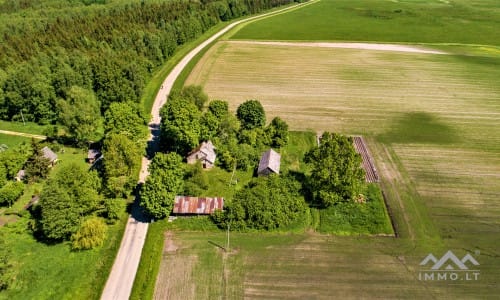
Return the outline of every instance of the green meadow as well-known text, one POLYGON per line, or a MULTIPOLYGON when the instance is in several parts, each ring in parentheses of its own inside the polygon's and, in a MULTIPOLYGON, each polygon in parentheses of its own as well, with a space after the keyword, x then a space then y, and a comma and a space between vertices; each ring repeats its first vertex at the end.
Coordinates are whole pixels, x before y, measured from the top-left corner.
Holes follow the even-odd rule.
POLYGON ((500 33, 498 29, 498 21, 500 17, 500 2, 493 0, 410 0, 379 1, 367 0, 322 0, 316 3, 288 13, 251 23, 242 28, 230 38, 235 39, 266 40, 323 40, 366 41, 408 43, 437 43, 441 44, 452 43, 465 44, 500 45, 500 33))

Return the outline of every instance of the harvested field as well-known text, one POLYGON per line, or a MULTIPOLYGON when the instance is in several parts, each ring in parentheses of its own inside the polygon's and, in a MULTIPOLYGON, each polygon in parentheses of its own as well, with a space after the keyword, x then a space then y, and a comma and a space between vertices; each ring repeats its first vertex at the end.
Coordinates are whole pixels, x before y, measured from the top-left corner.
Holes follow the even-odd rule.
POLYGON ((373 183, 379 181, 379 177, 372 157, 364 141, 363 137, 359 136, 353 137, 354 145, 356 152, 360 154, 362 158, 362 166, 365 171, 365 176, 366 182, 373 183))

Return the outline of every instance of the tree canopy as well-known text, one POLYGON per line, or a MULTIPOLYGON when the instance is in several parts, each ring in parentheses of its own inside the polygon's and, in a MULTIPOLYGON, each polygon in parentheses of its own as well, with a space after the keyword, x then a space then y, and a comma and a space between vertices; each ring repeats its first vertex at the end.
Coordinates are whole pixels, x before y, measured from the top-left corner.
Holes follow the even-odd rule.
POLYGON ((242 128, 246 129, 263 128, 266 122, 266 118, 264 108, 258 100, 248 100, 243 103, 237 108, 237 118, 240 120, 242 128))
POLYGON ((317 204, 326 207, 333 205, 340 202, 347 202, 356 198, 362 190, 364 183, 364 171, 361 167, 361 156, 355 151, 352 138, 334 133, 325 132, 321 137, 320 145, 315 147, 305 154, 305 162, 310 164, 312 169, 309 181, 309 187, 317 204))
POLYGON ((86 168, 75 163, 61 166, 59 170, 45 182, 40 198, 41 215, 39 220, 42 231, 45 237, 52 240, 61 240, 68 239, 73 233, 77 231, 84 217, 93 213, 99 208, 100 198, 98 191, 100 187, 100 179, 95 171, 87 171, 86 168))

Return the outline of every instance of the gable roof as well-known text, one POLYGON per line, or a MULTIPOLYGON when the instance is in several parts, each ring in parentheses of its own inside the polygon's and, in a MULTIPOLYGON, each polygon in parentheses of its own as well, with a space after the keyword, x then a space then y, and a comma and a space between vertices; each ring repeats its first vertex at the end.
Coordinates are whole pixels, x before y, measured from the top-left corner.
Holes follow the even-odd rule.
POLYGON ((180 196, 176 196, 174 202, 173 213, 178 214, 212 214, 216 210, 222 210, 224 205, 224 198, 220 197, 198 197, 180 196))
POLYGON ((269 151, 264 152, 260 160, 258 168, 257 173, 260 173, 264 171, 269 168, 269 169, 275 173, 279 174, 280 166, 280 158, 281 158, 280 154, 276 152, 272 149, 267 150, 269 151))
POLYGON ((99 150, 95 149, 90 149, 88 150, 88 154, 87 158, 90 159, 94 159, 98 158, 101 154, 101 152, 99 150))
POLYGON ((42 149, 42 150, 44 158, 48 159, 51 162, 49 163, 53 163, 58 157, 51 149, 46 146, 42 149))
POLYGON ((215 163, 216 154, 214 149, 216 149, 210 140, 206 142, 202 142, 198 147, 191 151, 188 155, 188 157, 198 152, 203 154, 204 156, 203 158, 207 160, 209 162, 213 164, 215 163))

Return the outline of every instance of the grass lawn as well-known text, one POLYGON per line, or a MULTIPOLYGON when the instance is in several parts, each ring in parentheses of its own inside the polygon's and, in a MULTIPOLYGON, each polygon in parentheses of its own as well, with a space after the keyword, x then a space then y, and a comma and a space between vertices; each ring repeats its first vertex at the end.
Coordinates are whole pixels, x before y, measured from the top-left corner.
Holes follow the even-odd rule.
POLYGON ((430 0, 404 1, 382 1, 362 0, 358 1, 342 0, 322 0, 316 3, 295 11, 255 22, 244 27, 233 35, 232 39, 287 40, 327 40, 366 41, 412 43, 452 43, 467 44, 500 45, 500 34, 498 30, 498 21, 500 17, 500 2, 493 0, 452 0, 448 1, 430 0))
POLYGON ((4 144, 5 145, 9 148, 12 148, 17 146, 24 142, 29 143, 30 143, 31 139, 26 137, 11 135, 4 134, 0 134, 0 145, 4 144))
POLYGON ((23 122, 8 121, 0 120, 0 130, 4 130, 17 132, 28 133, 33 134, 44 135, 49 126, 44 125, 40 125, 32 122, 26 122, 24 125, 23 122))

